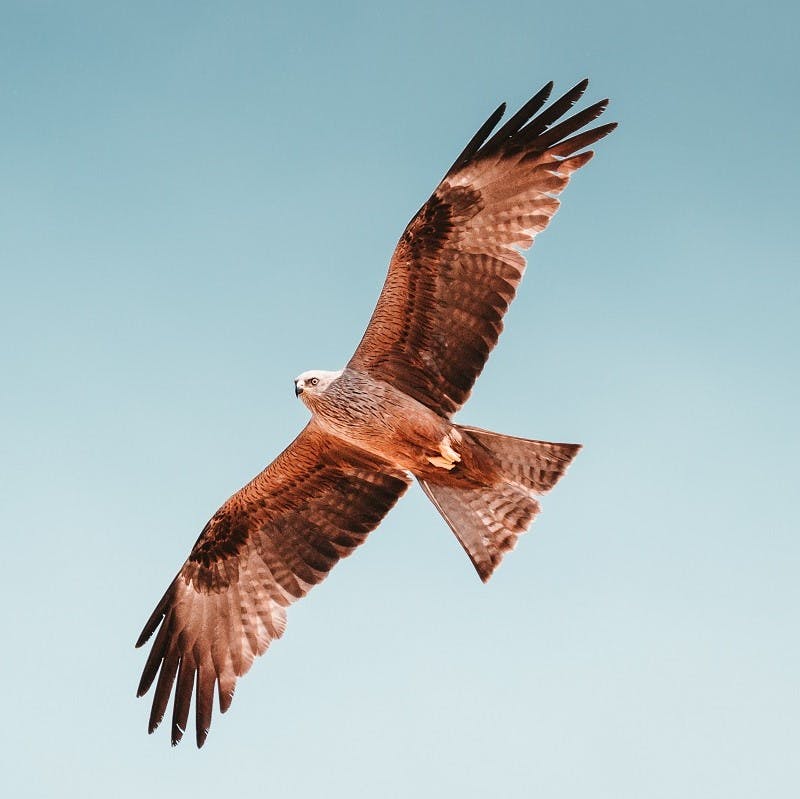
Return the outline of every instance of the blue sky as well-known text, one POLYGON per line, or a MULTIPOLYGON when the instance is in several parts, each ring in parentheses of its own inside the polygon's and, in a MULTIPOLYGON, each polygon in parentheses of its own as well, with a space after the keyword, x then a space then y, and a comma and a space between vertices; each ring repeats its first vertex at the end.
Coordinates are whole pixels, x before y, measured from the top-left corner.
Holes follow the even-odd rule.
POLYGON ((797 10, 783 3, 677 3, 657 7, 613 0, 607 3, 481 3, 325 4, 4 2, 0 7, 0 170, 1 491, 4 540, 3 780, 12 796, 158 796, 238 790, 280 796, 750 797, 795 795, 800 788, 797 609, 800 598, 796 500, 798 303, 797 10), (528 534, 487 586, 482 586, 454 538, 420 491, 411 490, 367 544, 290 612, 287 634, 253 667, 201 753, 189 741, 172 751, 165 731, 146 736, 147 703, 133 696, 145 655, 132 642, 211 512, 290 441, 307 417, 290 383, 305 368, 340 368, 355 346, 372 309, 397 237, 466 141, 502 98, 517 106, 551 77, 564 90, 588 74, 590 100, 611 96, 610 118, 623 123, 565 192, 562 210, 538 241, 503 337, 459 420, 516 435, 584 443, 585 449, 528 534))

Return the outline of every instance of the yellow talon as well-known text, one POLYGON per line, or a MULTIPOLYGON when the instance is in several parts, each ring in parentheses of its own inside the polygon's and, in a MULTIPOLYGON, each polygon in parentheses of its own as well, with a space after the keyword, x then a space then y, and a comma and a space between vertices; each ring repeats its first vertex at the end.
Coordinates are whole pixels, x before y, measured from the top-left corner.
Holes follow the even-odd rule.
POLYGON ((452 470, 456 465, 454 461, 438 456, 433 457, 428 457, 427 460, 434 466, 448 470, 452 470))
POLYGON ((462 461, 460 454, 455 451, 450 444, 448 439, 444 439, 440 445, 440 451, 443 456, 454 463, 462 461))
POLYGON ((461 456, 452 446, 453 441, 460 443, 462 438, 459 432, 454 428, 451 432, 442 439, 439 444, 439 451, 441 456, 429 457, 428 460, 432 465, 449 470, 453 469, 457 463, 461 461, 461 456))

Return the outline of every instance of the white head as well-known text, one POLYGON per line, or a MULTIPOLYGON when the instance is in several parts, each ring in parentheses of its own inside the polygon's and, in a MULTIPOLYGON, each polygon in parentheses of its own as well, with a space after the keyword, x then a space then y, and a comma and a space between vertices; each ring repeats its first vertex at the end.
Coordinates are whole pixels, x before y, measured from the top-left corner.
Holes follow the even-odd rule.
POLYGON ((294 382, 296 396, 301 397, 304 401, 323 394, 331 383, 341 376, 342 371, 333 371, 311 370, 303 373, 296 378, 294 382))

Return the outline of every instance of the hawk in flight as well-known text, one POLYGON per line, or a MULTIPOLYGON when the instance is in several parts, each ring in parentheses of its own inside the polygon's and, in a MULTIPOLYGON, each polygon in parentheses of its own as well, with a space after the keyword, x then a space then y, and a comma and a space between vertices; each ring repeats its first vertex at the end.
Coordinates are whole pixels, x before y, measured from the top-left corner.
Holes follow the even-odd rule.
POLYGON ((302 597, 374 530, 415 478, 459 540, 484 582, 539 512, 538 496, 553 488, 579 450, 579 445, 526 440, 453 423, 452 416, 465 402, 503 328, 503 317, 516 293, 527 262, 521 253, 548 224, 571 175, 593 157, 589 147, 614 129, 615 123, 584 129, 606 109, 607 99, 564 118, 589 85, 586 79, 546 107, 553 83, 547 85, 495 131, 506 109, 503 103, 476 133, 400 237, 372 318, 353 356, 341 371, 306 371, 295 380, 295 392, 311 412, 311 420, 294 441, 254 479, 226 501, 205 526, 185 562, 146 623, 135 646, 140 647, 156 633, 136 694, 142 696, 156 682, 148 731, 153 732, 164 717, 174 685, 171 740, 176 745, 185 731, 194 692, 197 746, 202 746, 209 731, 215 690, 222 713, 231 706, 236 681, 285 629, 287 605, 302 597))

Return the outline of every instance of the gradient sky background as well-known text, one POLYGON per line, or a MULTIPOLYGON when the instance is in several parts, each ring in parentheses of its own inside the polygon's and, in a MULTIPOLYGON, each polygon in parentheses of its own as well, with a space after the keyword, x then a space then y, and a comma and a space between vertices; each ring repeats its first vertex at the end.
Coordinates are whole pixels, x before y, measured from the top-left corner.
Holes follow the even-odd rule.
POLYGON ((2 780, 5 796, 125 797, 186 795, 625 798, 796 796, 800 790, 797 479, 798 347, 798 11, 789 3, 527 2, 355 4, 3 2, 0 6, 0 289, 3 561, 2 780), (211 512, 290 441, 307 419, 290 381, 306 368, 339 368, 350 355, 370 314, 398 235, 461 148, 500 99, 518 106, 551 77, 563 91, 586 74, 592 78, 588 99, 613 98, 608 118, 623 122, 565 192, 562 210, 538 243, 507 329, 460 420, 512 434, 585 443, 585 451, 544 506, 544 514, 487 586, 480 583, 454 537, 418 489, 414 487, 367 544, 290 612, 287 633, 239 684, 235 703, 198 754, 191 737, 172 751, 166 730, 146 736, 149 701, 133 697, 145 656, 132 643, 211 512))

